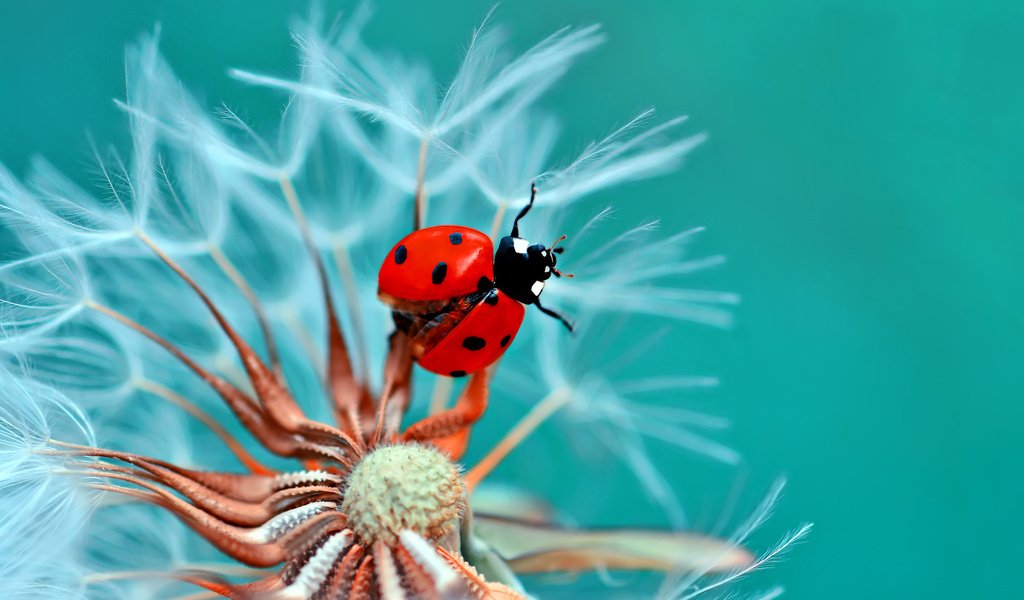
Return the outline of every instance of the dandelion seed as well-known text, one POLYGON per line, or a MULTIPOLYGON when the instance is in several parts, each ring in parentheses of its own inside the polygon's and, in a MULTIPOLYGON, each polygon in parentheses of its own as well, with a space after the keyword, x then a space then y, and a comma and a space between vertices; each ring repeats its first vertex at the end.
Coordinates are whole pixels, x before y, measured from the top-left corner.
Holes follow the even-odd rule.
POLYGON ((19 376, 17 371, 4 370, 0 372, 2 398, 0 405, 0 515, 0 553, 5 557, 0 566, 7 591, 13 597, 32 594, 40 590, 51 590, 53 594, 69 595, 77 591, 77 549, 74 543, 76 532, 83 530, 90 511, 89 501, 73 481, 55 474, 62 464, 61 459, 44 453, 49 439, 57 436, 86 443, 93 443, 93 433, 87 419, 72 403, 55 391, 19 376))

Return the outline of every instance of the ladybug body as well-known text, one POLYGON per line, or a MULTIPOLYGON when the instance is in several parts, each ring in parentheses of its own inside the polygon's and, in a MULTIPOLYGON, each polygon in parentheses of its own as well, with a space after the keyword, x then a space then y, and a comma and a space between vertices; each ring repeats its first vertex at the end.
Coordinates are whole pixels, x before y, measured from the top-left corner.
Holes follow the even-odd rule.
POLYGON ((497 360, 513 341, 523 321, 526 305, 535 305, 543 312, 560 320, 571 330, 572 326, 560 315, 541 306, 539 297, 549 277, 563 275, 556 267, 556 256, 563 249, 534 244, 518 236, 518 222, 532 207, 536 190, 532 189, 530 202, 516 217, 511 234, 501 239, 496 253, 488 235, 471 228, 453 225, 434 226, 415 231, 398 242, 389 253, 379 271, 378 297, 391 307, 396 325, 410 336, 410 352, 423 368, 435 373, 457 377, 484 369, 497 360))
MULTIPOLYGON (((479 231, 466 227, 442 225, 418 230, 399 241, 392 249, 379 272, 379 295, 406 301, 444 301, 492 287, 493 275, 493 245, 489 236, 479 231)), ((385 298, 386 303, 393 304, 385 298)))

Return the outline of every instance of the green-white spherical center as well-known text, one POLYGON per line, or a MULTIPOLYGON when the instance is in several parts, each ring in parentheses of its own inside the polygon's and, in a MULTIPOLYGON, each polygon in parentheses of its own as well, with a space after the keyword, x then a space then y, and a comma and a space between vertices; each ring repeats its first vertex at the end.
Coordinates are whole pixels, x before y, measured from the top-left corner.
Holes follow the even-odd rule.
POLYGON ((348 477, 342 508, 348 518, 349 526, 362 542, 371 543, 379 540, 393 546, 402 530, 410 530, 437 544, 452 550, 458 550, 460 520, 466 505, 466 494, 464 482, 456 466, 442 453, 431 447, 412 444, 403 444, 375 449, 358 462, 348 477))

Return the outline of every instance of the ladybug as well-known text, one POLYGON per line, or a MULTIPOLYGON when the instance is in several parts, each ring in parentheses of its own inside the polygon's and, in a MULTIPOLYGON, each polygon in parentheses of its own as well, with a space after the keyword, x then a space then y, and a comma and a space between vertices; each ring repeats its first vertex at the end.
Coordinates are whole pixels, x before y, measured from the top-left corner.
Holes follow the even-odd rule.
POLYGON ((564 235, 549 247, 532 243, 519 236, 519 222, 535 204, 536 188, 532 185, 530 201, 515 218, 510 235, 501 238, 496 253, 489 236, 472 228, 454 225, 440 225, 417 230, 399 241, 391 250, 380 269, 378 279, 378 297, 390 307, 397 327, 410 335, 410 352, 423 368, 435 373, 458 377, 484 369, 498 359, 513 341, 523 321, 526 305, 534 305, 544 313, 559 320, 572 332, 573 325, 560 314, 541 305, 540 296, 550 276, 573 276, 556 269, 557 257, 565 248, 556 247, 564 235))

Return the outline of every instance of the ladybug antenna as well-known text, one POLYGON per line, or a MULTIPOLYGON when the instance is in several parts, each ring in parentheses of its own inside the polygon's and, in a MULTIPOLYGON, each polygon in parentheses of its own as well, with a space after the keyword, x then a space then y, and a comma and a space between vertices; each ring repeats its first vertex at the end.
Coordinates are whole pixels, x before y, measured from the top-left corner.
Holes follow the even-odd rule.
MULTIPOLYGON (((548 251, 556 254, 560 254, 565 251, 564 247, 555 248, 559 243, 567 239, 567 235, 562 235, 554 241, 548 249, 548 251)), ((552 266, 552 272, 557 277, 573 278, 575 274, 567 273, 561 271, 555 267, 552 266)))
POLYGON ((531 191, 529 203, 521 210, 515 219, 513 225, 510 235, 513 237, 519 237, 519 232, 518 228, 519 222, 530 210, 533 207, 537 191, 535 183, 531 183, 531 191))

